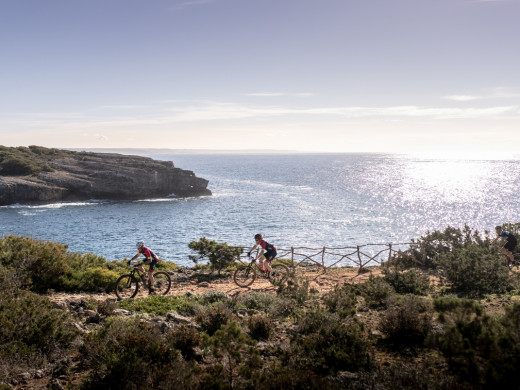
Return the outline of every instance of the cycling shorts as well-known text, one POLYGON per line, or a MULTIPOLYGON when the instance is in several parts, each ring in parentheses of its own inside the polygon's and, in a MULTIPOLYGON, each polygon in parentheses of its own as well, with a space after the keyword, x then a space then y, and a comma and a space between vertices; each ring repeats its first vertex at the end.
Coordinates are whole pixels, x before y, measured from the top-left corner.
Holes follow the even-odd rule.
POLYGON ((158 262, 157 259, 152 258, 151 263, 150 260, 146 259, 145 260, 143 263, 144 264, 149 264, 149 268, 148 270, 149 272, 154 271, 154 269, 158 262))
POLYGON ((267 250, 263 255, 267 262, 270 262, 275 259, 275 258, 277 254, 276 250, 267 250))
POLYGON ((504 244, 504 248, 511 252, 514 250, 517 244, 517 242, 516 238, 513 240, 507 241, 505 245, 504 244))

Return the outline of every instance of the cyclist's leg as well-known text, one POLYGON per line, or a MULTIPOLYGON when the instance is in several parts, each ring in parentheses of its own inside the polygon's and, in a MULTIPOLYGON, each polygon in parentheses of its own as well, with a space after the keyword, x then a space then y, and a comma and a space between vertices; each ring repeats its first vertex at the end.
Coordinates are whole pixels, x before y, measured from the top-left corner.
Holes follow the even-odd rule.
POLYGON ((266 271, 264 263, 265 261, 265 257, 262 253, 262 256, 261 254, 258 260, 259 260, 259 266, 260 270, 264 272, 265 273, 266 271))
POLYGON ((501 247, 501 252, 508 257, 508 263, 509 267, 514 261, 514 258, 512 254, 509 250, 504 247, 502 249, 501 247))
POLYGON ((148 272, 150 283, 150 290, 152 290, 154 289, 155 281, 154 276, 153 278, 154 269, 157 263, 157 260, 153 259, 151 260, 153 261, 149 262, 149 267, 148 272))
POLYGON ((272 272, 271 264, 272 260, 276 257, 277 253, 276 251, 267 251, 264 255, 266 262, 265 260, 267 272, 272 272))

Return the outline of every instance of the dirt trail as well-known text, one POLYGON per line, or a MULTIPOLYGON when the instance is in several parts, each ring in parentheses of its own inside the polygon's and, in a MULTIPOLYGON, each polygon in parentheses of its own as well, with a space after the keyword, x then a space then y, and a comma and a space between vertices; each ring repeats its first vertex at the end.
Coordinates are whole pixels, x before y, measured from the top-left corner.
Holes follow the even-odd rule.
MULTIPOLYGON (((188 294, 199 295, 212 291, 218 291, 234 296, 252 291, 274 293, 276 292, 276 288, 266 279, 258 277, 252 285, 246 288, 238 287, 231 278, 219 279, 206 282, 199 282, 193 278, 180 278, 174 275, 172 279, 173 280, 172 287, 168 295, 173 296, 178 296, 188 294)), ((346 284, 361 283, 367 280, 371 275, 376 276, 382 275, 379 267, 367 267, 363 273, 358 273, 358 268, 351 268, 329 269, 325 274, 318 276, 311 273, 297 276, 309 280, 309 287, 317 291, 321 294, 333 290, 335 286, 341 286, 346 284)), ((49 295, 50 300, 58 303, 72 300, 87 299, 101 300, 104 301, 108 299, 117 299, 114 293, 54 293, 49 295)), ((146 292, 140 291, 137 298, 148 296, 146 292)))

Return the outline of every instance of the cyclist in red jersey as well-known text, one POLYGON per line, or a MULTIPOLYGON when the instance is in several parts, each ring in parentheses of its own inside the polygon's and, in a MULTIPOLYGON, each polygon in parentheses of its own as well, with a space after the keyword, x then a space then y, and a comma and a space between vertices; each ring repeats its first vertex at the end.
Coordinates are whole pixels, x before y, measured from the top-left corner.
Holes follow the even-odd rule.
POLYGON ((254 236, 256 244, 255 244, 248 253, 248 256, 250 256, 251 252, 257 248, 259 245, 262 249, 261 255, 259 259, 259 267, 269 278, 271 275, 272 269, 270 265, 271 261, 275 258, 277 254, 276 247, 264 240, 261 234, 257 234, 254 236), (265 268, 264 265, 264 260, 265 262, 265 268))
POLYGON ((143 272, 147 272, 144 269, 143 264, 149 264, 148 274, 150 283, 150 294, 155 296, 155 281, 153 275, 154 269, 158 262, 158 257, 148 248, 146 248, 143 241, 138 241, 136 245, 138 252, 132 259, 128 260, 128 265, 130 265, 132 261, 138 258, 142 253, 146 258, 142 264, 136 267, 143 272))

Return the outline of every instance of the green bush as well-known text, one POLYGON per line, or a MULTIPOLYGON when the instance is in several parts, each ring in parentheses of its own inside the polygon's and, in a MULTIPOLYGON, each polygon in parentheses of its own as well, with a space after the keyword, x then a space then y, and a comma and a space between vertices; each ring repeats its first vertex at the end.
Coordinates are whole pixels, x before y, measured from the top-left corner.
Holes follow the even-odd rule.
POLYGON ((0 382, 5 379, 4 375, 13 377, 18 370, 26 370, 30 368, 41 367, 45 362, 54 360, 70 347, 72 342, 77 337, 77 332, 67 314, 63 310, 54 309, 50 301, 46 298, 27 291, 2 291, 0 298, 0 367, 5 367, 0 372, 0 382))
POLYGON ((417 347, 422 347, 430 331, 433 321, 433 313, 429 310, 429 306, 425 300, 413 295, 405 296, 399 306, 395 306, 386 310, 382 317, 379 327, 380 331, 386 336, 386 340, 394 347, 412 346, 417 347))
POLYGON ((111 318, 101 330, 85 336, 85 341, 81 349, 81 356, 82 362, 90 371, 87 381, 83 386, 84 389, 115 388, 121 389, 152 388, 160 388, 160 384, 166 385, 165 380, 171 372, 176 372, 180 383, 187 371, 177 350, 167 343, 158 326, 133 319, 111 318))
POLYGON ((233 264, 242 252, 241 248, 232 247, 225 243, 219 243, 213 240, 209 240, 203 237, 198 241, 193 241, 189 243, 188 247, 199 254, 195 256, 189 255, 190 259, 196 264, 203 259, 209 260, 211 268, 217 270, 220 275, 221 270, 233 264))
POLYGON ((271 319, 267 315, 263 314, 257 314, 249 317, 248 324, 249 330, 249 334, 253 339, 258 340, 268 340, 274 329, 273 321, 272 323, 271 319))
POLYGON ((317 331, 304 335, 296 335, 291 341, 290 355, 294 365, 300 369, 310 370, 320 376, 326 376, 342 371, 356 372, 371 369, 373 363, 370 351, 370 344, 365 334, 363 326, 355 318, 348 318, 342 321, 326 321, 317 331))
POLYGON ((387 306, 389 299, 395 295, 395 291, 393 287, 381 277, 374 277, 370 274, 369 280, 366 282, 357 286, 368 307, 376 309, 379 308, 384 308, 387 306))
POLYGON ((202 330, 211 336, 223 326, 225 325, 233 319, 233 315, 230 309, 221 303, 217 305, 205 308, 198 313, 195 318, 197 322, 200 326, 202 330))
POLYGON ((502 293, 513 288, 513 281, 509 275, 509 271, 504 261, 502 261, 494 250, 474 244, 470 244, 462 248, 457 248, 450 252, 446 252, 436 257, 435 262, 438 269, 438 273, 442 280, 449 283, 454 291, 463 295, 473 297, 477 297, 493 293, 502 293))
POLYGON ((384 280, 390 284, 398 294, 404 294, 427 295, 431 288, 428 275, 425 274, 414 268, 405 270, 400 270, 396 267, 383 267, 384 280))
POLYGON ((429 233, 417 240, 413 240, 413 243, 408 250, 396 252, 388 264, 398 264, 405 267, 415 267, 419 266, 432 269, 435 269, 437 265, 434 260, 440 255, 452 252, 455 250, 464 248, 472 244, 484 247, 489 243, 488 232, 483 239, 478 231, 473 231, 470 227, 466 226, 462 229, 449 226, 442 231, 438 230, 429 233))
POLYGON ((202 338, 199 332, 195 328, 191 327, 182 324, 177 326, 171 331, 166 335, 166 340, 168 344, 179 350, 184 359, 190 360, 194 358, 196 354, 195 349, 201 345, 202 338))
POLYGON ((344 317, 348 316, 355 315, 356 311, 357 300, 358 292, 354 286, 346 285, 342 287, 335 286, 334 290, 328 293, 323 296, 323 300, 325 305, 331 312, 338 313, 340 317, 344 317))
POLYGON ((22 286, 38 292, 44 292, 51 289, 57 291, 91 291, 99 289, 111 290, 118 277, 118 273, 110 270, 106 261, 103 257, 94 255, 90 253, 82 254, 69 252, 66 245, 24 237, 9 235, 0 239, 0 263, 2 267, 16 270, 22 286))
POLYGON ((0 162, 0 174, 7 176, 19 176, 32 175, 37 174, 40 170, 37 165, 33 162, 24 158, 16 156, 12 156, 5 159, 0 162))

